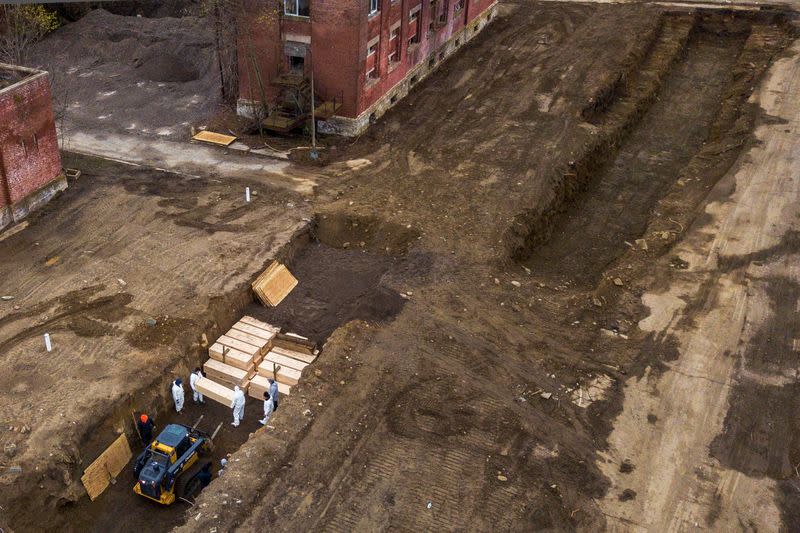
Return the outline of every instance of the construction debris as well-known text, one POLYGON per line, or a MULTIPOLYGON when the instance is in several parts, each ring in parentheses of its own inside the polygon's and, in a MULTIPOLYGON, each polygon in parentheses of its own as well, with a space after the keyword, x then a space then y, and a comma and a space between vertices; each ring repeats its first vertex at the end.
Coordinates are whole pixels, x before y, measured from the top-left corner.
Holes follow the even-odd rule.
POLYGON ((273 260, 273 263, 253 282, 252 286, 253 290, 261 302, 266 306, 276 307, 294 288, 298 284, 297 280, 285 266, 273 260))

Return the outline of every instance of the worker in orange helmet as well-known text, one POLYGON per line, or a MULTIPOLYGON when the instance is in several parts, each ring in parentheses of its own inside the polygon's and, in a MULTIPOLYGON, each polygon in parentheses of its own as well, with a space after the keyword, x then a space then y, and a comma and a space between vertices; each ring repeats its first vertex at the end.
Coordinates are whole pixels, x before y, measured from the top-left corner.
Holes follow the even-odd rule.
POLYGON ((137 423, 138 430, 144 445, 147 446, 151 443, 152 439, 153 430, 155 426, 152 420, 148 416, 146 413, 142 413, 137 423))

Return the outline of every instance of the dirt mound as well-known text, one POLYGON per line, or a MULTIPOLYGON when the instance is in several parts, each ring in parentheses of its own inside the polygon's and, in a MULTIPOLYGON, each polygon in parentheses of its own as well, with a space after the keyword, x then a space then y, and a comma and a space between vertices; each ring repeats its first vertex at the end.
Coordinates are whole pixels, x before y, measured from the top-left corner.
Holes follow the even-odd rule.
POLYGON ((189 64, 183 59, 172 54, 160 54, 158 55, 152 55, 141 63, 137 68, 138 74, 144 79, 157 82, 183 83, 199 79, 199 73, 193 65, 189 64))
POLYGON ((220 86, 213 35, 209 22, 203 17, 155 18, 116 15, 97 8, 76 22, 63 26, 32 48, 27 64, 48 70, 51 74, 57 111, 64 111, 67 131, 101 131, 166 136, 184 136, 191 124, 205 119, 207 113, 216 108, 219 101, 220 86))

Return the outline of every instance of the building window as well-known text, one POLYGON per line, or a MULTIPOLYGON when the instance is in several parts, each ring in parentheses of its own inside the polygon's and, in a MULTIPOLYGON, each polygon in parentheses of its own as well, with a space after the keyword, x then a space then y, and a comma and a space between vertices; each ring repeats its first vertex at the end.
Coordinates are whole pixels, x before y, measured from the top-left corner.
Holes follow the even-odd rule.
POLYGON ((395 63, 400 61, 400 26, 398 25, 397 27, 390 30, 389 46, 388 51, 389 49, 388 59, 390 63, 395 63))
POLYGON ((454 16, 463 9, 464 5, 464 0, 458 0, 454 5, 454 16))
POLYGON ((418 5, 409 12, 408 36, 408 44, 409 46, 420 42, 421 26, 419 17, 421 9, 421 5, 418 5))
POLYGON ((284 14, 294 16, 301 16, 306 17, 310 16, 310 0, 284 0, 284 14))
POLYGON ((369 3, 369 15, 373 15, 377 13, 380 9, 380 0, 370 0, 369 3))
POLYGON ((380 37, 377 36, 368 43, 367 48, 366 66, 365 67, 367 81, 380 78, 379 68, 378 53, 380 43, 380 37))
POLYGON ((449 0, 446 0, 442 2, 442 9, 438 20, 440 25, 445 25, 447 21, 448 17, 448 14, 449 0))
POLYGON ((305 61, 304 57, 294 56, 287 56, 288 62, 289 70, 292 74, 301 75, 303 74, 305 69, 304 62, 305 61))

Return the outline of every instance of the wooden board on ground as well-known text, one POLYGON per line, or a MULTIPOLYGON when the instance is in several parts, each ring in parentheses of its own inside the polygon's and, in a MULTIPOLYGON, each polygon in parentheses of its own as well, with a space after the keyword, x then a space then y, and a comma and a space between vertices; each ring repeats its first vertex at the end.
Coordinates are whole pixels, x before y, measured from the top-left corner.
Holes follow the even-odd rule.
POLYGON ((254 356, 260 352, 259 348, 255 346, 227 336, 228 335, 222 335, 216 340, 216 344, 222 345, 226 347, 232 348, 249 355, 254 356))
POLYGON ((226 385, 245 387, 249 381, 249 372, 213 359, 208 359, 203 367, 208 378, 226 385))
POLYGON ((87 467, 81 480, 91 500, 95 500, 108 486, 112 478, 116 478, 129 462, 132 456, 130 446, 126 436, 122 434, 93 462, 87 467))
POLYGON ((270 344, 275 337, 276 332, 258 327, 241 321, 233 325, 232 330, 239 331, 257 337, 270 344))
POLYGON ((195 386, 198 392, 209 398, 222 404, 227 407, 230 407, 233 401, 233 396, 234 392, 232 388, 227 387, 208 378, 204 377, 197 380, 195 386))
POLYGON ((253 282, 252 286, 253 290, 264 305, 275 307, 296 287, 298 281, 285 266, 273 260, 273 263, 253 282))
POLYGON ((228 146, 236 140, 236 137, 228 135, 207 131, 201 131, 192 137, 193 140, 210 143, 223 146, 228 146))
POLYGON ((278 346, 273 346, 271 351, 278 354, 293 358, 308 364, 313 363, 317 356, 308 354, 304 352, 299 352, 294 350, 288 349, 278 346))
POLYGON ((273 377, 273 369, 277 368, 277 374, 274 378, 280 383, 284 383, 288 385, 296 385, 299 381, 302 371, 293 368, 283 367, 272 362, 264 360, 258 367, 258 374, 265 377, 273 377))
POLYGON ((259 351, 259 353, 267 353, 270 343, 272 342, 241 331, 236 329, 231 329, 224 335, 227 337, 247 343, 256 347, 259 351))
POLYGON ((244 353, 238 350, 226 347, 220 344, 216 343, 209 348, 209 355, 211 358, 241 369, 243 370, 250 371, 254 366, 254 359, 253 355, 244 353))
MULTIPOLYGON (((263 393, 269 389, 269 383, 266 377, 257 374, 251 381, 248 390, 249 396, 259 400, 263 400, 263 393)), ((289 395, 292 387, 286 384, 278 382, 278 387, 280 395, 289 395)))
POLYGON ((270 331, 276 334, 280 331, 280 328, 254 318, 249 316, 245 316, 238 322, 241 323, 248 324, 259 328, 265 330, 270 331))
POLYGON ((269 351, 264 357, 263 361, 265 362, 274 363, 283 367, 287 367, 301 371, 310 364, 289 356, 272 351, 269 351))

